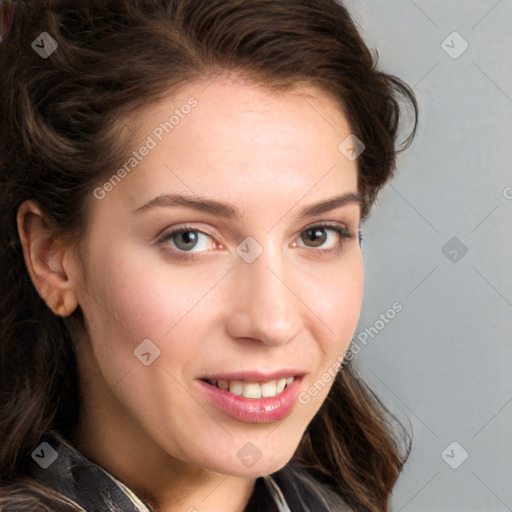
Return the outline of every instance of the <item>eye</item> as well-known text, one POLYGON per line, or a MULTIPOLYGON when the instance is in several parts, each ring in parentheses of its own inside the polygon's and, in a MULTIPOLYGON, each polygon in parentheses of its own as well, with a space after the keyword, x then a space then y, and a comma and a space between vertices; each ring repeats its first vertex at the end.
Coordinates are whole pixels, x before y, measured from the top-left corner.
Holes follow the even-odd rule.
POLYGON ((329 225, 325 224, 311 227, 306 229, 301 232, 300 239, 304 246, 316 249, 319 248, 326 251, 336 250, 336 248, 341 248, 345 239, 353 237, 349 231, 344 227, 336 225, 329 225))
POLYGON ((159 242, 164 243, 168 243, 175 249, 182 252, 200 252, 208 250, 208 242, 213 238, 208 234, 196 229, 188 227, 183 227, 176 230, 166 233, 160 238, 159 242))

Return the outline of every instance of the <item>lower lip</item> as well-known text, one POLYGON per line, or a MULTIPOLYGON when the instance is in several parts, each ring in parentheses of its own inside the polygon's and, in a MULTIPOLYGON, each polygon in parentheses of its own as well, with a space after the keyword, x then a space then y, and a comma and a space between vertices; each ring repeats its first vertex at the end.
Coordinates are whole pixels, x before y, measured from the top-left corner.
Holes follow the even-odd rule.
POLYGON ((202 390, 206 395, 207 401, 215 406, 228 415, 238 420, 254 423, 262 423, 274 421, 284 418, 290 412, 297 401, 300 385, 301 378, 295 378, 294 382, 287 386, 284 391, 274 397, 257 399, 247 398, 243 396, 239 396, 209 384, 201 380, 198 381, 202 390))

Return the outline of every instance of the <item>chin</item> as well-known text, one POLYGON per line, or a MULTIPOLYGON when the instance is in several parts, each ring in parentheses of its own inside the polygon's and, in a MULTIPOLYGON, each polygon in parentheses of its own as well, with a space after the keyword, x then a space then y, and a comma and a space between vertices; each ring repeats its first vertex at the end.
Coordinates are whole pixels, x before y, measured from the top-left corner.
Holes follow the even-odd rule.
POLYGON ((281 449, 278 453, 269 449, 269 456, 265 456, 263 452, 257 449, 254 444, 249 442, 242 445, 241 449, 237 451, 235 457, 230 457, 222 461, 219 458, 208 461, 208 463, 200 467, 207 470, 221 474, 249 478, 256 478, 273 473, 283 468, 292 458, 297 447, 295 445, 286 450, 281 449))

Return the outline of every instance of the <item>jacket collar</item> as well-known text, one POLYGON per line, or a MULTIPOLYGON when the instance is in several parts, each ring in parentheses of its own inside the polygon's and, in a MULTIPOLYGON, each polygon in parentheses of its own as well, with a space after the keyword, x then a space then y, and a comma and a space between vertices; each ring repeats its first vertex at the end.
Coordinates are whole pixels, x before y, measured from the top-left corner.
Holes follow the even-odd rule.
POLYGON ((40 444, 32 454, 33 462, 30 469, 32 477, 77 503, 85 511, 107 510, 129 512, 151 512, 150 508, 143 503, 136 495, 121 482, 108 472, 84 456, 58 432, 52 430, 45 438, 45 442, 40 444))

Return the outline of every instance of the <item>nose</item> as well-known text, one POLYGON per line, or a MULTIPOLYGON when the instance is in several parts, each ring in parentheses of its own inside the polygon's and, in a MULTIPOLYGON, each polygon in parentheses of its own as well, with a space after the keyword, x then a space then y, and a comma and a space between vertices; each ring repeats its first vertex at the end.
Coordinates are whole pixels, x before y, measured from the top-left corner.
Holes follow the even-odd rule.
POLYGON ((300 309, 301 300, 293 290, 292 284, 283 271, 282 257, 280 253, 273 256, 271 252, 266 250, 251 264, 241 260, 231 272, 231 289, 230 300, 233 304, 226 322, 226 328, 229 335, 234 338, 252 339, 267 345, 280 345, 285 344, 295 337, 304 327, 300 309))

